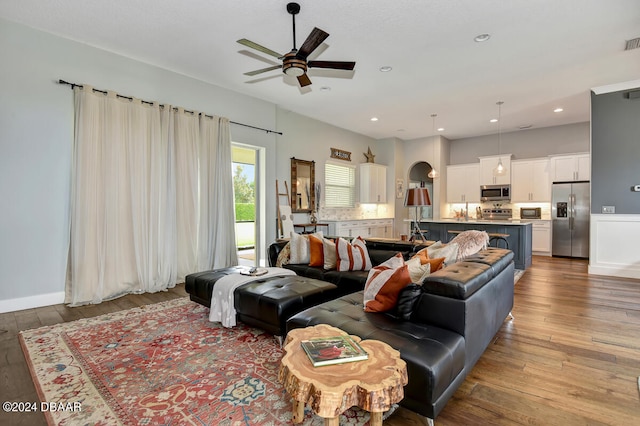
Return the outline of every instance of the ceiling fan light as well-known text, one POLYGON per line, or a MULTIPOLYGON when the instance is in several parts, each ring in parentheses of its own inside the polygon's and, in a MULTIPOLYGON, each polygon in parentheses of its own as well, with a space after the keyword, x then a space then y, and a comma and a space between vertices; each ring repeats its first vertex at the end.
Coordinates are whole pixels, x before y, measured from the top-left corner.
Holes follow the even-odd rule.
POLYGON ((302 68, 295 65, 297 64, 293 64, 285 68, 283 68, 283 72, 287 75, 297 77, 303 75, 306 71, 302 68))

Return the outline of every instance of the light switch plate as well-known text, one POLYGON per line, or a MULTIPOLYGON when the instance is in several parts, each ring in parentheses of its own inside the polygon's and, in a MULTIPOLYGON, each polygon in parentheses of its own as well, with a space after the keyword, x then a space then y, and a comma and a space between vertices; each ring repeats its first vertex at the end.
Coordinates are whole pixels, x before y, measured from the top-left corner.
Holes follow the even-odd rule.
POLYGON ((602 213, 605 214, 615 214, 615 206, 602 206, 602 213))

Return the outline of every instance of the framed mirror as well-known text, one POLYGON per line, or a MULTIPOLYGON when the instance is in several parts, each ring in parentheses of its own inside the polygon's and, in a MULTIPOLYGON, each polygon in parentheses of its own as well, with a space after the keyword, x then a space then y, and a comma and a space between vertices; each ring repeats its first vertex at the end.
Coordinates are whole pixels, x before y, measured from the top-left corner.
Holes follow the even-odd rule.
POLYGON ((291 204, 292 212, 300 213, 303 212, 311 212, 315 202, 315 162, 297 159, 293 156, 291 159, 291 204))

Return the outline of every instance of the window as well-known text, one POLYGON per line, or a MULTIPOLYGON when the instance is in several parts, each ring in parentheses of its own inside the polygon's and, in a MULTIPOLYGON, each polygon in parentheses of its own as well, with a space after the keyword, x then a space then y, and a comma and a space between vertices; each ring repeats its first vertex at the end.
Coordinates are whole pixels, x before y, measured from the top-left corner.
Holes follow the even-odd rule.
POLYGON ((344 165, 326 162, 325 165, 325 207, 355 207, 355 166, 349 165, 344 165))

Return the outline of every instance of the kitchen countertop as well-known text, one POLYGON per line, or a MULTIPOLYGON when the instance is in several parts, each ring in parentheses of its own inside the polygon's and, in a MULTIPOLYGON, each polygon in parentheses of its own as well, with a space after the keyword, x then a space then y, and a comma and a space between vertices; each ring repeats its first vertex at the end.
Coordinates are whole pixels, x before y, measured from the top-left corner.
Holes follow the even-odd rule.
MULTIPOLYGON (((429 223, 466 223, 470 224, 497 225, 512 225, 517 226, 529 224, 533 223, 533 220, 518 220, 511 219, 505 220, 492 220, 469 218, 469 220, 461 220, 453 218, 447 218, 443 219, 421 219, 420 222, 429 223)), ((411 222, 415 221, 412 219, 405 219, 405 221, 411 222)))
POLYGON ((394 218, 378 217, 376 218, 362 218, 342 219, 322 219, 322 222, 342 222, 361 221, 365 221, 386 220, 394 220, 394 218))

